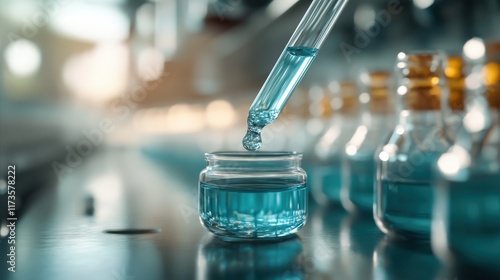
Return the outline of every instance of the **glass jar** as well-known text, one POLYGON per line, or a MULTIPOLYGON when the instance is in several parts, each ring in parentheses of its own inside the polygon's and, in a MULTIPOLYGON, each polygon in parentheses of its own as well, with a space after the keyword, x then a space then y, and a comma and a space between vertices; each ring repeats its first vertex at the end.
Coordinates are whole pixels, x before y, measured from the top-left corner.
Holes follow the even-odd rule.
POLYGON ((366 213, 373 214, 373 189, 375 178, 375 166, 374 155, 378 147, 389 135, 395 124, 395 113, 392 95, 393 83, 390 72, 385 71, 371 71, 360 74, 360 86, 361 92, 359 96, 359 101, 361 108, 361 119, 360 124, 345 147, 344 161, 342 167, 342 188, 341 192, 342 204, 346 209, 352 212, 366 213))
POLYGON ((397 93, 399 97, 400 119, 388 140, 383 143, 377 152, 378 162, 375 188, 374 215, 377 226, 384 232, 392 236, 415 239, 429 240, 430 236, 433 196, 433 169, 438 158, 449 146, 444 130, 441 111, 441 93, 443 85, 443 58, 439 53, 429 52, 418 52, 414 53, 399 53, 396 68, 398 83, 397 93))
POLYGON ((294 152, 217 152, 204 155, 208 166, 200 173, 199 182, 199 203, 200 219, 204 227, 216 235, 226 240, 239 239, 268 239, 288 236, 298 231, 306 223, 308 193, 306 185, 306 174, 300 166, 302 155, 294 152))
POLYGON ((500 99, 500 41, 486 47, 486 63, 475 61, 470 64, 475 64, 466 79, 467 98, 466 111, 462 126, 454 145, 438 159, 438 175, 433 217, 432 245, 437 256, 445 262, 458 265, 456 267, 471 266, 480 269, 482 273, 493 272, 497 280, 500 273, 499 262, 500 256, 500 99))

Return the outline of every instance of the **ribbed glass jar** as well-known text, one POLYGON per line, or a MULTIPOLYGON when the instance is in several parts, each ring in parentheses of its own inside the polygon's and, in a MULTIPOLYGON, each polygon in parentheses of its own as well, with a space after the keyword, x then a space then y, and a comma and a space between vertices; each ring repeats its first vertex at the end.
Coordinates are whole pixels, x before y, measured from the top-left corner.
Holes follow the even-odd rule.
POLYGON ((218 152, 205 154, 207 166, 200 174, 199 183, 199 203, 200 219, 203 226, 216 235, 226 240, 239 239, 270 239, 288 236, 298 231, 306 223, 308 193, 306 185, 306 174, 300 166, 302 155, 294 152, 218 152))

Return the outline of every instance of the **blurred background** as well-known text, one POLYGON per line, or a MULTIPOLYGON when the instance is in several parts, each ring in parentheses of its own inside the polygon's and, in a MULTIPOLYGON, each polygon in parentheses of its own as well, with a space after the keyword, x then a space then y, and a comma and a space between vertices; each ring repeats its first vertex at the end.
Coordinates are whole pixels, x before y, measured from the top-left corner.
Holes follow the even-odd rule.
MULTIPOLYGON (((70 173, 85 159, 109 148, 131 148, 176 164, 189 166, 198 171, 203 167, 203 152, 218 150, 242 150, 241 140, 246 128, 246 119, 249 107, 310 2, 291 0, 47 0, 1 0, 0 5, 0 105, 1 169, 11 162, 18 165, 18 174, 30 174, 21 182, 27 185, 46 177, 61 178, 70 173)), ((330 92, 338 79, 355 79, 362 69, 392 69, 397 52, 418 49, 441 49, 451 54, 460 54, 467 42, 471 53, 480 47, 470 38, 500 39, 500 0, 351 0, 280 119, 263 132, 264 150, 304 150, 309 139, 323 130, 330 107, 330 92)))

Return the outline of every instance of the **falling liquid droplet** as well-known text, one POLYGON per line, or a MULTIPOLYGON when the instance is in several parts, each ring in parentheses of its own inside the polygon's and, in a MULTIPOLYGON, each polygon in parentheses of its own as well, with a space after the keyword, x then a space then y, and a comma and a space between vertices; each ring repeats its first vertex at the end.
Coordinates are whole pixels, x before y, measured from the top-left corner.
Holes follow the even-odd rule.
POLYGON ((245 149, 251 151, 256 151, 259 149, 260 149, 262 141, 261 142, 261 137, 260 133, 255 132, 250 130, 247 130, 247 132, 244 138, 243 137, 243 142, 242 142, 245 149))
POLYGON ((256 151, 260 149, 262 144, 261 132, 264 127, 274 121, 278 116, 279 112, 275 110, 251 110, 248 117, 247 124, 248 125, 247 132, 243 139, 242 143, 244 148, 249 151, 256 151))

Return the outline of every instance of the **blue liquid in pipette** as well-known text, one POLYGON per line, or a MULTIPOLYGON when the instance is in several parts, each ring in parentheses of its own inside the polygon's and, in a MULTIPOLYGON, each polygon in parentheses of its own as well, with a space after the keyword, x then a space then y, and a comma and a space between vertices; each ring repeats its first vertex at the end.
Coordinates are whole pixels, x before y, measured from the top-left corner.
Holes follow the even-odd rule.
POLYGON ((273 122, 279 115, 285 104, 313 61, 317 53, 318 48, 300 47, 288 47, 279 59, 259 93, 250 110, 247 122, 248 127, 247 132, 243 140, 243 145, 245 149, 252 151, 260 150, 261 144, 261 132, 263 127, 273 122))
POLYGON ((231 186, 200 183, 200 215, 203 225, 212 232, 221 236, 237 238, 265 238, 287 236, 297 231, 306 223, 307 197, 308 192, 305 184, 289 184, 285 182, 280 184, 262 182, 257 186, 251 183, 231 184, 231 186))

